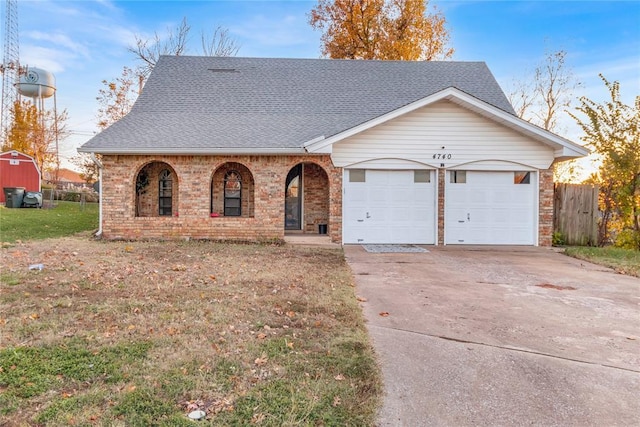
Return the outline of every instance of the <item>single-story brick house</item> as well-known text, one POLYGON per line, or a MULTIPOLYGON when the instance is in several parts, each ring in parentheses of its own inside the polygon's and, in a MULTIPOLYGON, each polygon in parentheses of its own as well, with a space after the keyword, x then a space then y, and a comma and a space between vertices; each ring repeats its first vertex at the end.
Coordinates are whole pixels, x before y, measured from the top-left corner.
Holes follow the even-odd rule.
POLYGON ((265 240, 284 238, 285 233, 317 233, 327 231, 333 241, 344 243, 487 244, 551 245, 553 187, 551 166, 555 162, 587 155, 587 149, 518 118, 487 66, 481 62, 431 62, 164 56, 157 63, 131 113, 84 144, 78 151, 102 154, 101 231, 106 239, 173 238, 265 240))

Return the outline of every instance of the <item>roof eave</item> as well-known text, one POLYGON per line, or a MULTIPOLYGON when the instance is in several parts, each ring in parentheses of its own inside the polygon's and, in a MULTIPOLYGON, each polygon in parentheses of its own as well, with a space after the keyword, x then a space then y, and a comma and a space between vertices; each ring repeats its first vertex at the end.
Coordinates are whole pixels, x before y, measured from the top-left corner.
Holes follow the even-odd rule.
POLYGON ((90 147, 83 146, 78 148, 77 152, 101 154, 105 155, 253 155, 294 155, 308 153, 304 148, 293 148, 289 147, 285 148, 251 148, 239 147, 217 148, 177 148, 173 149, 143 148, 120 149, 98 148, 93 149, 90 147))

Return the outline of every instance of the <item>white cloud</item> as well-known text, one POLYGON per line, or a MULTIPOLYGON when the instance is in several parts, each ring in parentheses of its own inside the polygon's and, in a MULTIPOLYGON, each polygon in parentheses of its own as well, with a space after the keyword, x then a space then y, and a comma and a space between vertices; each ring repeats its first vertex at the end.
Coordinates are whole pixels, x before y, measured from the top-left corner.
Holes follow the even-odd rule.
POLYGON ((89 50, 83 43, 75 42, 67 35, 59 32, 47 33, 40 31, 30 31, 25 34, 28 39, 39 42, 48 42, 51 44, 65 48, 78 55, 85 57, 89 57, 89 50))
POLYGON ((53 73, 58 73, 64 71, 75 58, 75 55, 63 50, 31 45, 23 45, 21 51, 20 60, 21 64, 41 68, 53 73))
POLYGON ((616 81, 620 82, 621 88, 621 96, 623 101, 629 104, 633 104, 635 96, 640 95, 640 74, 638 71, 640 68, 640 57, 628 56, 607 61, 599 61, 583 65, 575 69, 576 75, 580 80, 585 83, 585 96, 596 102, 604 101, 603 97, 609 96, 604 83, 599 76, 600 73, 610 82, 616 81))

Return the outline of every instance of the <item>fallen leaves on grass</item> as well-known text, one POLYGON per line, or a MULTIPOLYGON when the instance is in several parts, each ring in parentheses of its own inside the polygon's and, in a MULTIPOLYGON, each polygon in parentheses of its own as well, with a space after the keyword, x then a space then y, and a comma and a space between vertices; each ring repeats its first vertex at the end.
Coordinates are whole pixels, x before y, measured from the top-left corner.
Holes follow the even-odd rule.
MULTIPOLYGON (((209 421, 218 413, 220 418, 229 416, 227 425, 245 425, 276 417, 271 425, 285 423, 266 397, 262 399, 263 387, 278 387, 282 383, 302 397, 314 394, 327 398, 322 412, 338 417, 340 425, 348 425, 350 414, 365 413, 371 394, 345 396, 336 391, 346 386, 344 372, 352 362, 352 355, 333 346, 334 341, 353 340, 354 325, 360 325, 361 315, 354 300, 351 275, 340 252, 281 247, 217 244, 209 242, 138 242, 134 244, 76 239, 54 239, 44 242, 33 242, 0 252, 0 264, 13 274, 18 285, 2 285, 0 342, 11 347, 26 342, 31 346, 44 346, 62 341, 84 340, 92 352, 119 343, 152 342, 152 350, 142 366, 130 365, 117 386, 104 383, 102 376, 90 385, 84 383, 72 397, 81 403, 89 390, 103 392, 109 397, 98 403, 100 413, 82 403, 63 410, 59 424, 74 418, 77 425, 91 425, 90 415, 106 425, 127 421, 128 414, 115 419, 111 407, 120 408, 124 399, 155 398, 161 395, 164 403, 185 415, 192 410, 204 410, 209 421), (34 261, 45 262, 46 270, 39 275, 29 274, 24 267, 34 261), (128 391, 125 384, 136 384, 138 389, 128 391), (334 406, 341 406, 334 414, 329 414, 334 406), (342 359, 347 368, 337 367, 342 359), (296 370, 303 366, 306 373, 296 370), (249 403, 255 407, 240 407, 249 403)), ((19 405, 46 408, 63 391, 52 388, 48 393, 32 400, 24 399, 19 405)), ((365 390, 375 389, 375 376, 368 373, 361 378, 349 373, 349 382, 362 383, 365 390)), ((20 414, 14 411, 8 415, 9 424, 23 422, 20 414)), ((303 420, 307 413, 302 411, 295 419, 303 420)), ((358 340, 365 334, 360 330, 358 340)))
POLYGON ((268 357, 265 355, 260 356, 262 357, 257 358, 254 360, 254 364, 257 366, 261 366, 265 365, 268 361, 268 357))

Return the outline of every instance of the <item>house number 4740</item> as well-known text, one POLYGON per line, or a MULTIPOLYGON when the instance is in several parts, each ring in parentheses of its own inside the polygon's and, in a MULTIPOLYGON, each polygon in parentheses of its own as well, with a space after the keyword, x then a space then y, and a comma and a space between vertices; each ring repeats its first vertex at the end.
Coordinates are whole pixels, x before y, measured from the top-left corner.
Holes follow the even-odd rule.
POLYGON ((452 158, 452 154, 448 153, 440 153, 436 154, 433 154, 433 159, 442 160, 449 160, 452 158))

